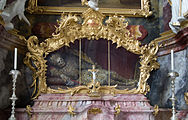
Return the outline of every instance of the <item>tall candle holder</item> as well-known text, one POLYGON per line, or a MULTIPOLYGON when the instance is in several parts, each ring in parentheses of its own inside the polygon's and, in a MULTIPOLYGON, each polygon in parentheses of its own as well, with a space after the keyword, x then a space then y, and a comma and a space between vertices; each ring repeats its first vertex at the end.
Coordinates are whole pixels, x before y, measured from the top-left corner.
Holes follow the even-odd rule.
POLYGON ((171 83, 171 87, 172 95, 171 99, 172 103, 172 115, 171 120, 177 120, 175 106, 175 100, 176 102, 175 93, 175 80, 177 76, 178 78, 179 74, 178 73, 172 70, 172 71, 168 73, 169 78, 170 76, 171 83))
POLYGON ((12 75, 13 81, 13 89, 12 87, 13 93, 11 98, 10 98, 12 101, 12 109, 10 118, 7 120, 16 120, 15 115, 15 103, 17 99, 15 92, 16 90, 16 80, 18 76, 18 75, 22 74, 17 70, 11 70, 9 74, 12 75))

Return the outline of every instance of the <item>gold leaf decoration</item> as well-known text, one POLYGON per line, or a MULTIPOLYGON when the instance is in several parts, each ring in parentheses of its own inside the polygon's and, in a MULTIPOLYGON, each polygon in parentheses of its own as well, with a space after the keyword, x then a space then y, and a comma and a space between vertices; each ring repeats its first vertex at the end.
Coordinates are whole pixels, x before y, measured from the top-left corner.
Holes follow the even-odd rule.
POLYGON ((152 42, 147 45, 141 46, 141 41, 135 40, 133 36, 131 36, 130 31, 127 29, 128 23, 126 22, 124 17, 120 17, 116 15, 110 16, 106 20, 104 15, 98 11, 95 11, 89 8, 88 10, 84 12, 81 16, 77 16, 76 14, 62 14, 61 21, 58 21, 59 25, 56 29, 56 31, 53 35, 53 37, 46 39, 43 43, 39 43, 37 36, 31 36, 27 41, 27 46, 29 51, 26 55, 24 62, 29 67, 33 70, 33 84, 31 85, 35 87, 34 94, 33 98, 35 98, 42 93, 69 93, 73 95, 77 93, 86 93, 92 96, 93 90, 89 86, 79 86, 72 88, 55 90, 47 87, 46 82, 46 72, 47 68, 46 61, 46 57, 49 53, 57 50, 65 46, 69 46, 70 43, 74 43, 74 41, 79 39, 86 38, 90 40, 99 40, 99 38, 107 39, 112 41, 112 43, 116 43, 118 47, 122 47, 131 52, 140 55, 140 76, 139 80, 138 87, 130 90, 127 89, 121 90, 114 88, 117 86, 100 86, 100 82, 98 85, 99 86, 96 90, 98 95, 103 94, 146 94, 150 89, 149 85, 147 84, 147 80, 149 77, 152 70, 159 68, 159 64, 156 62, 157 58, 156 54, 159 48, 158 43, 152 42), (83 19, 83 22, 80 21, 80 17, 83 19))

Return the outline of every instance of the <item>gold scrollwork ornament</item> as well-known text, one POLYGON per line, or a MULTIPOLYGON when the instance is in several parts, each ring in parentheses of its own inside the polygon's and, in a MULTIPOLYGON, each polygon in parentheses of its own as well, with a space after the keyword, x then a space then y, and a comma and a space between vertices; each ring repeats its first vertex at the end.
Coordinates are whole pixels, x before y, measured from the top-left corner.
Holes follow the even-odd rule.
POLYGON ((67 112, 71 115, 75 115, 76 113, 74 111, 75 109, 70 105, 69 104, 67 112))
POLYGON ((126 89, 122 90, 114 88, 117 86, 100 86, 100 89, 98 89, 98 93, 105 94, 146 94, 150 89, 149 85, 147 84, 147 80, 149 77, 152 70, 159 68, 159 63, 156 62, 157 58, 156 54, 159 48, 158 43, 156 42, 152 42, 141 47, 141 42, 134 39, 130 32, 127 28, 129 22, 125 22, 125 17, 118 17, 117 15, 109 16, 107 20, 105 18, 107 17, 98 11, 95 11, 90 8, 86 11, 79 17, 75 14, 62 14, 61 21, 58 21, 59 25, 56 29, 56 31, 51 38, 46 39, 45 41, 40 43, 36 36, 31 36, 27 41, 27 46, 29 51, 26 55, 24 62, 27 66, 33 70, 33 82, 32 87, 34 87, 33 99, 37 98, 41 93, 68 93, 72 94, 79 93, 87 94, 91 89, 86 85, 79 86, 71 88, 65 89, 52 89, 49 87, 47 87, 46 80, 47 63, 46 57, 49 53, 57 50, 65 46, 69 46, 70 43, 74 43, 74 41, 79 39, 86 38, 90 40, 101 40, 98 38, 101 38, 112 41, 112 43, 116 43, 118 47, 122 47, 131 52, 140 55, 140 75, 139 80, 138 87, 130 90, 126 89), (80 18, 81 16, 84 22, 80 23, 80 18))
POLYGON ((32 109, 30 105, 27 105, 26 107, 26 111, 30 119, 32 116, 32 109))
POLYGON ((118 105, 115 107, 115 111, 117 111, 113 114, 117 115, 121 112, 120 105, 118 105))
POLYGON ((94 114, 94 115, 102 113, 102 110, 99 108, 92 108, 88 110, 89 115, 90 114, 94 114))
POLYGON ((136 14, 141 15, 146 17, 147 19, 147 17, 152 15, 152 11, 150 11, 150 7, 149 2, 148 0, 143 0, 142 3, 142 10, 141 8, 140 12, 134 14, 136 14))
POLYGON ((158 105, 154 105, 154 113, 153 111, 154 116, 157 116, 159 112, 159 106, 158 105))

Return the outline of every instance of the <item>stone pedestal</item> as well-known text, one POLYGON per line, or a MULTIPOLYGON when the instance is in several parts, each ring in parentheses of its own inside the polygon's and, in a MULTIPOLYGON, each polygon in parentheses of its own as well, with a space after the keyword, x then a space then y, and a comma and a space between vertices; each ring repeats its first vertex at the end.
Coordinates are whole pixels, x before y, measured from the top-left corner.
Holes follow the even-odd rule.
MULTIPOLYGON (((101 97, 94 98, 86 95, 80 94, 72 96, 67 94, 43 94, 37 98, 35 101, 34 105, 32 107, 32 115, 31 120, 154 120, 154 118, 152 112, 154 111, 152 106, 149 103, 146 97, 145 96, 140 94, 136 95, 132 94, 133 95, 119 95, 119 94, 114 96, 110 95, 105 95, 101 97), (75 114, 73 115, 70 114, 71 110, 71 106, 73 108, 72 111, 75 114)), ((24 120, 28 119, 28 117, 24 111, 24 109, 17 109, 16 115, 17 119, 18 120, 24 120)))

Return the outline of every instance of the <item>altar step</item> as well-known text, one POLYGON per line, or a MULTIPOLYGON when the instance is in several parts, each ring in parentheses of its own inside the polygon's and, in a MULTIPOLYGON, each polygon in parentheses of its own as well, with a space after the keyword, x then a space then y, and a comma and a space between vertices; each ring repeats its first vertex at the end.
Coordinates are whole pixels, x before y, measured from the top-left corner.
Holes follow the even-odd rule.
MULTIPOLYGON (((26 111, 28 111, 28 110, 21 108, 17 108, 16 111, 16 116, 17 120, 169 120, 172 115, 171 112, 172 113, 170 109, 165 109, 159 108, 159 113, 154 118, 153 111, 154 113, 154 108, 150 105, 148 100, 144 95, 138 94, 135 95, 133 94, 126 95, 118 94, 114 96, 110 95, 106 95, 101 97, 95 98, 87 96, 88 95, 78 94, 73 96, 66 94, 43 94, 40 96, 35 100, 34 99, 34 104, 31 108, 31 111, 30 111, 32 115, 29 117, 26 111)), ((178 117, 178 120, 188 120, 186 117, 188 117, 188 110, 182 110, 177 112, 176 116, 178 117)))
MULTIPOLYGON (((33 109, 31 111, 32 115, 30 119, 33 120, 154 120, 153 112, 154 112, 153 108, 149 103, 149 102, 145 96, 140 94, 134 95, 135 94, 127 95, 118 94, 114 96, 112 95, 107 95, 100 97, 90 97, 86 95, 80 94, 75 95, 73 96, 66 94, 43 94, 37 98, 34 102, 35 102, 31 109, 33 109)), ((24 109, 17 109, 17 120, 26 120, 28 119, 28 115, 22 110, 24 109)))

